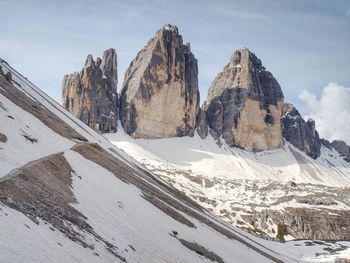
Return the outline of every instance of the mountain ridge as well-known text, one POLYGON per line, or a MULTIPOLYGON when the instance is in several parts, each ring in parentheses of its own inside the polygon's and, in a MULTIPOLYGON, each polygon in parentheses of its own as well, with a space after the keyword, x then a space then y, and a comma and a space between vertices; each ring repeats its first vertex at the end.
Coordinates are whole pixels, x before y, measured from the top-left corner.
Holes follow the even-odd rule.
MULTIPOLYGON (((63 105, 76 116, 99 132, 116 132, 118 119, 126 132, 136 138, 163 138, 187 136, 193 136, 195 130, 203 138, 211 134, 216 138, 222 137, 228 145, 254 151, 281 148, 285 139, 314 159, 319 158, 321 145, 335 149, 342 154, 345 160, 350 161, 350 147, 344 142, 331 142, 319 137, 314 121, 305 121, 294 106, 284 101, 282 89, 271 73, 267 71, 255 54, 246 47, 233 52, 229 62, 217 76, 208 91, 207 98, 201 107, 199 106, 198 73, 197 61, 191 51, 189 43, 184 45, 177 26, 166 24, 157 31, 155 35, 137 55, 135 59, 131 62, 126 72, 122 90, 119 95, 115 92, 112 100, 103 95, 96 103, 94 97, 99 96, 99 84, 95 85, 93 76, 89 77, 87 84, 93 92, 86 101, 92 101, 94 106, 89 109, 78 105, 77 110, 67 105, 67 98, 64 91, 71 85, 63 83, 63 105), (100 119, 93 120, 91 125, 88 116, 90 111, 93 116, 100 112, 100 108, 104 109, 100 119), (111 100, 112 104, 106 107, 105 100, 111 100), (84 108, 84 114, 79 113, 84 108)), ((79 100, 79 92, 73 87, 71 96, 79 100)), ((108 77, 117 79, 117 72, 115 67, 108 77)))

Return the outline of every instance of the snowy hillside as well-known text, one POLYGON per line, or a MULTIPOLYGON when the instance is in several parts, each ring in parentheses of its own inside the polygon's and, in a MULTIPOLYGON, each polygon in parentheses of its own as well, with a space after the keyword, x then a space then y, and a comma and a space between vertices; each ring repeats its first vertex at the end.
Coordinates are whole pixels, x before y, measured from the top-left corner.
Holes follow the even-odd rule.
POLYGON ((154 140, 134 139, 123 133, 119 132, 105 135, 110 141, 135 158, 149 169, 173 186, 185 193, 202 206, 232 224, 267 238, 283 240, 302 239, 349 239, 350 227, 350 165, 335 151, 322 146, 320 157, 315 160, 300 151, 287 142, 283 148, 275 150, 254 153, 226 146, 223 141, 220 147, 211 136, 203 141, 199 136, 154 140))
POLYGON ((321 184, 331 186, 350 186, 350 164, 343 160, 336 151, 332 151, 323 146, 321 150, 321 157, 315 160, 303 153, 287 142, 283 148, 274 150, 258 152, 254 153, 237 148, 227 147, 223 141, 221 147, 218 146, 214 139, 210 136, 203 141, 196 133, 194 137, 186 137, 165 139, 151 140, 140 139, 136 140, 121 132, 104 135, 110 141, 128 153, 139 161, 147 160, 149 165, 153 164, 157 167, 167 169, 172 167, 186 171, 189 170, 193 173, 209 178, 252 180, 257 180, 261 181, 270 180, 284 182, 292 181, 299 183, 321 184))
MULTIPOLYGON (((283 243, 264 240, 241 230, 219 219, 151 173, 104 138, 93 131, 70 114, 3 61, 0 61, 4 72, 11 71, 13 76, 12 84, 0 75, 0 238, 0 262, 192 262, 244 262, 307 262, 321 259, 330 260, 345 257, 348 253, 349 242, 324 242, 300 241, 283 243)), ((157 157, 156 161, 170 166, 185 167, 191 159, 186 161, 177 156, 178 163, 171 164, 157 157)), ((139 155, 130 152, 141 161, 141 150, 136 150, 139 155)), ((126 141, 125 137, 121 140, 130 146, 134 142, 126 141)), ((146 157, 152 156, 147 150, 142 150, 146 157)), ((130 148, 120 143, 123 148, 130 148)), ((191 157, 198 158, 197 154, 191 157)))

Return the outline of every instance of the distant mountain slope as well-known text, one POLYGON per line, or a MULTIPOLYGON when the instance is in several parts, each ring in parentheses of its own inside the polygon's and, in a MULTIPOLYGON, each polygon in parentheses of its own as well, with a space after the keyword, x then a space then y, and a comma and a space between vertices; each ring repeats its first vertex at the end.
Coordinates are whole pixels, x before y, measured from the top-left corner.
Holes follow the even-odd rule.
POLYGON ((121 132, 105 135, 109 140, 169 183, 185 193, 195 201, 232 224, 264 237, 282 240, 303 239, 350 240, 350 166, 337 151, 321 146, 321 156, 315 160, 286 141, 283 148, 255 153, 227 146, 223 140, 219 144, 209 135, 204 141, 200 136, 153 140, 136 140, 121 132))
POLYGON ((106 138, 138 160, 149 160, 155 163, 159 162, 163 165, 183 170, 190 170, 194 173, 199 174, 208 178, 260 180, 260 181, 269 180, 284 182, 293 181, 297 183, 322 184, 330 186, 350 187, 350 164, 343 159, 337 151, 322 146, 320 158, 314 160, 287 142, 281 149, 257 152, 252 152, 230 147, 221 142, 223 146, 219 146, 210 135, 206 140, 202 140, 199 136, 191 137, 150 140, 141 139, 135 140, 122 133, 117 133, 105 134, 106 138))

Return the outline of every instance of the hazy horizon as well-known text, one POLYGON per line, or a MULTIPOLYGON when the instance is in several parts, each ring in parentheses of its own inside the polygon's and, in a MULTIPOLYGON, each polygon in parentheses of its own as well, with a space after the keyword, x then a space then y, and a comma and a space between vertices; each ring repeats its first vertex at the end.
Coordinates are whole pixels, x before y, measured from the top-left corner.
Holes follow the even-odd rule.
POLYGON ((176 25, 185 42, 190 42, 192 51, 198 60, 199 72, 199 86, 203 102, 210 84, 228 61, 234 50, 247 47, 261 59, 267 70, 271 71, 280 84, 285 94, 285 100, 295 104, 302 114, 313 117, 322 136, 329 138, 340 137, 350 143, 350 123, 345 120, 350 120, 350 29, 350 1, 311 1, 307 0, 289 1, 161 1, 87 1, 81 2, 61 1, 57 2, 39 1, 18 1, 0 0, 1 25, 0 56, 56 100, 60 101, 61 82, 64 74, 80 71, 88 54, 92 54, 94 58, 101 56, 105 49, 112 48, 117 49, 118 59, 119 89, 121 88, 125 70, 131 61, 160 27, 167 23, 176 25), (338 124, 337 129, 330 129, 328 121, 333 125, 338 124))

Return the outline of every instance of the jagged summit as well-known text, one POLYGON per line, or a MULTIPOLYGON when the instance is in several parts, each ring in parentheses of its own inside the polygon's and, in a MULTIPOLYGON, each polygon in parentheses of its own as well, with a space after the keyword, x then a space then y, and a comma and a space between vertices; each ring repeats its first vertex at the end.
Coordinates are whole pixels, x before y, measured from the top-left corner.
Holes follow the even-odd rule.
POLYGON ((161 33, 165 33, 163 32, 168 31, 169 33, 169 31, 174 34, 179 35, 178 28, 177 26, 170 24, 166 24, 162 26, 156 33, 156 35, 161 33))
POLYGON ((197 61, 191 51, 189 44, 184 45, 182 37, 179 33, 177 27, 172 25, 167 24, 157 31, 155 35, 139 53, 127 69, 120 97, 120 119, 125 132, 136 138, 160 138, 193 135, 196 117, 199 106, 198 75, 197 61))
POLYGON ((302 118, 299 112, 292 104, 288 103, 284 103, 283 108, 281 122, 282 120, 283 137, 288 141, 300 150, 304 152, 308 155, 314 159, 320 156, 321 142, 318 133, 315 128, 315 120, 309 119, 306 121, 302 118))
POLYGON ((102 59, 100 67, 103 73, 103 77, 111 81, 111 85, 115 90, 117 89, 118 81, 118 73, 117 68, 118 70, 117 58, 117 54, 115 49, 111 48, 106 50, 103 53, 102 59))
POLYGON ((117 67, 117 55, 115 49, 109 49, 104 51, 102 59, 98 57, 95 62, 92 55, 88 55, 85 61, 84 67, 80 73, 76 72, 72 74, 65 75, 62 84, 62 105, 89 126, 99 132, 113 132, 117 131, 118 102, 117 87, 118 80, 117 67))
POLYGON ((208 91, 208 95, 204 105, 204 109, 207 113, 207 118, 209 126, 216 134, 216 136, 222 136, 228 145, 241 147, 250 150, 267 150, 281 147, 283 143, 280 119, 281 115, 284 96, 280 86, 277 81, 269 71, 266 71, 260 59, 247 48, 243 48, 234 52, 231 57, 229 62, 217 76, 208 91))

